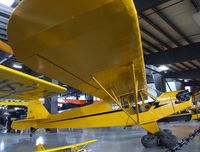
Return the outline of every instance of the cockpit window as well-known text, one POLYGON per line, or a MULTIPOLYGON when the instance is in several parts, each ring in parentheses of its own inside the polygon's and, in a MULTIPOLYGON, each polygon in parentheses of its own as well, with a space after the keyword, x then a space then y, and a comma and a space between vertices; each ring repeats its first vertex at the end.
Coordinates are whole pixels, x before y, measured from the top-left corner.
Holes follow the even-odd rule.
MULTIPOLYGON (((138 102, 139 112, 141 112, 148 111, 155 101, 156 100, 154 96, 145 91, 139 91, 138 94, 138 102)), ((134 95, 132 94, 128 94, 120 97, 121 104, 123 108, 129 111, 134 111, 132 112, 136 113, 136 107, 134 99, 134 95)))

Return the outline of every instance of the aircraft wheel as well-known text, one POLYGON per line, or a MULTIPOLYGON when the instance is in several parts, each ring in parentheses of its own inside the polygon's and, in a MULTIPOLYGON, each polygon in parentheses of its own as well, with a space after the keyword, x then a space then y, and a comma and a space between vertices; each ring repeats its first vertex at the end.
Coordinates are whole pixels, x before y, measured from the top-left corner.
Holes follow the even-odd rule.
POLYGON ((145 135, 141 138, 141 141, 144 147, 149 148, 157 146, 158 140, 158 139, 155 135, 149 134, 145 135))
POLYGON ((169 135, 172 135, 172 131, 169 129, 163 129, 163 131, 169 135))
POLYGON ((168 134, 166 133, 168 132, 163 131, 159 131, 155 133, 155 136, 159 139, 160 139, 168 134))
POLYGON ((168 134, 164 136, 163 135, 160 139, 160 142, 159 142, 161 146, 163 146, 167 148, 170 148, 174 146, 178 143, 178 140, 176 136, 171 134, 172 135, 168 134))

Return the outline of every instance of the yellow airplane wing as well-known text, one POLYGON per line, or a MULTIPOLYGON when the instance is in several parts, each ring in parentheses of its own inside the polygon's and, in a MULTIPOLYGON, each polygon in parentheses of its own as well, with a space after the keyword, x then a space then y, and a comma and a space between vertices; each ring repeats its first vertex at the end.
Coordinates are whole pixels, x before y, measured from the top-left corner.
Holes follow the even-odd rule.
POLYGON ((94 78, 100 82, 103 87, 111 93, 111 89, 118 97, 133 91, 132 63, 134 64, 134 68, 138 82, 139 89, 143 89, 146 84, 146 79, 140 33, 137 13, 134 4, 132 0, 59 0, 59 2, 52 0, 45 1, 37 0, 23 0, 11 16, 8 27, 8 38, 11 45, 17 58, 34 70, 55 79, 72 86, 87 93, 108 100, 108 96, 93 79, 94 78))
MULTIPOLYGON (((44 145, 39 144, 38 147, 38 151, 36 152, 63 152, 65 150, 70 150, 68 149, 73 150, 73 152, 77 152, 82 151, 78 149, 80 148, 78 147, 84 146, 84 147, 83 147, 85 151, 85 147, 87 145, 97 141, 98 140, 90 140, 88 141, 82 142, 80 143, 67 146, 58 147, 49 149, 46 149, 42 146, 44 145)), ((81 150, 83 151, 83 149, 81 150)))
POLYGON ((9 100, 0 100, 0 106, 28 106, 28 101, 19 100, 15 100, 11 99, 9 100))
POLYGON ((38 99, 42 97, 45 97, 54 95, 59 94, 64 91, 66 90, 66 89, 62 87, 46 81, 39 79, 34 77, 15 70, 9 68, 4 66, 0 65, 0 99, 12 99, 31 100, 38 99))
POLYGON ((11 47, 7 44, 0 40, 0 50, 6 52, 10 54, 13 54, 13 51, 11 47))

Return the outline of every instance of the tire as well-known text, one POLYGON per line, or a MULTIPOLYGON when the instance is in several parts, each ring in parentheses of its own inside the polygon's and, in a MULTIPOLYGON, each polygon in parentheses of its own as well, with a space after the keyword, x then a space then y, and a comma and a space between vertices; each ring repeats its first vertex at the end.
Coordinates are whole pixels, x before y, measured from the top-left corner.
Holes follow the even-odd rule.
POLYGON ((168 129, 163 129, 163 131, 169 135, 172 135, 172 131, 168 129))
POLYGON ((159 131, 155 133, 155 136, 159 139, 167 135, 167 133, 163 131, 159 131))
POLYGON ((158 145, 157 142, 158 144, 157 140, 158 140, 156 136, 151 134, 150 134, 143 136, 141 140, 142 143, 144 147, 149 148, 154 147, 158 145))
POLYGON ((160 140, 160 145, 161 145, 167 148, 170 148, 174 146, 178 143, 177 137, 174 135, 170 135, 168 134, 167 136, 163 136, 160 140))

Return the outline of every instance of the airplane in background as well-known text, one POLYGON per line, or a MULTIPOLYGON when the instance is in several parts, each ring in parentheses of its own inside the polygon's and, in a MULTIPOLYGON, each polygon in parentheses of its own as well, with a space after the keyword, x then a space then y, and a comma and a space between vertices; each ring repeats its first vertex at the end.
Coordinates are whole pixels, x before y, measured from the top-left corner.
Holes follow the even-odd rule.
POLYGON ((27 118, 22 120, 12 122, 12 128, 19 130, 31 128, 73 128, 106 127, 137 125, 145 129, 149 133, 141 138, 142 144, 146 147, 153 147, 159 145, 170 147, 177 143, 176 137, 168 130, 160 130, 157 124, 158 120, 190 107, 192 102, 192 99, 187 91, 166 92, 157 97, 147 91, 146 77, 141 39, 136 9, 132 0, 97 0, 75 1, 61 1, 58 3, 52 0, 47 1, 33 0, 23 0, 13 13, 10 19, 8 27, 8 38, 11 46, 16 57, 26 65, 36 71, 49 77, 53 78, 80 90, 86 93, 104 99, 101 102, 57 114, 49 114, 45 108, 38 100, 39 97, 59 93, 66 90, 64 88, 57 86, 5 67, 0 66, 0 82, 5 82, 0 84, 0 97, 4 98, 8 97, 11 98, 29 100, 27 118), (146 99, 151 99, 151 103, 146 103, 146 99), (113 109, 113 105, 118 107, 113 109), (7 87, 13 84, 14 83, 12 87, 7 87), (142 104, 139 104, 141 100, 142 104))
POLYGON ((86 148, 87 145, 97 141, 98 140, 91 140, 87 141, 79 143, 66 146, 58 147, 55 148, 45 149, 43 145, 41 144, 39 144, 37 148, 37 152, 64 152, 68 151, 72 152, 70 151, 75 152, 89 152, 86 148))
POLYGON ((0 100, 0 106, 28 106, 28 101, 19 100, 7 99, 5 100, 0 100))

